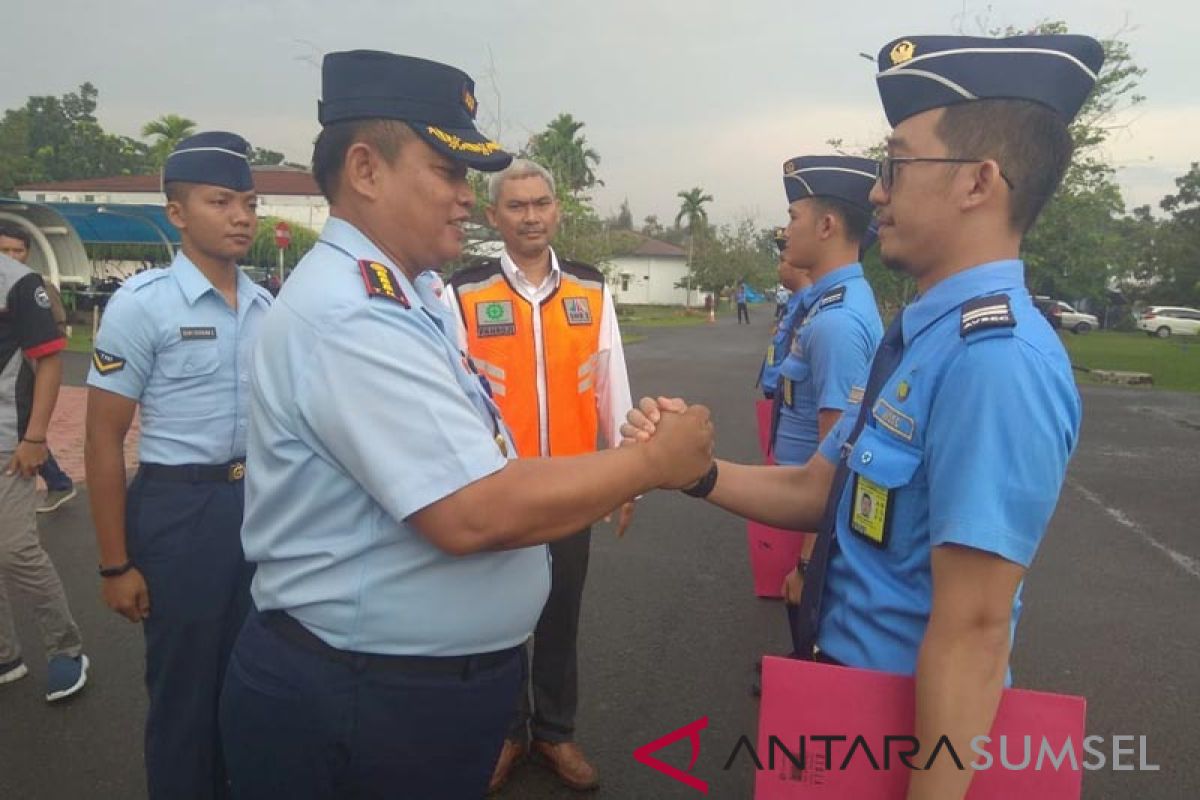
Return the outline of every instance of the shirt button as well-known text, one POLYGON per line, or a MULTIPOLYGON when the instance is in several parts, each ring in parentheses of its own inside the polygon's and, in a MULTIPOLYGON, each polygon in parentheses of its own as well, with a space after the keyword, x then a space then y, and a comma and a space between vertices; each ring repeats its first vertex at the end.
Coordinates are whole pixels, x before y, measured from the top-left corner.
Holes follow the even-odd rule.
POLYGON ((184 368, 189 371, 193 369, 193 365, 192 362, 188 361, 189 362, 185 362, 184 368))
POLYGON ((247 423, 245 420, 240 420, 238 423, 239 427, 246 427, 247 423))
POLYGON ((861 455, 860 459, 863 464, 870 464, 873 459, 873 455, 870 451, 866 451, 861 455))

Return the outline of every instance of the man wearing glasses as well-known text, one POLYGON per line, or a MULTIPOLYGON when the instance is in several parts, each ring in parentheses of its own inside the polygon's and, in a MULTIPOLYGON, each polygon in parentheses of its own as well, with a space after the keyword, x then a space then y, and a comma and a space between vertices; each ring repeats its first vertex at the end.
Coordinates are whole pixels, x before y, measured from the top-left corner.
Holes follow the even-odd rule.
MULTIPOLYGON (((877 82, 892 131, 871 198, 877 209, 883 262, 915 278, 920 295, 893 322, 881 341, 861 402, 847 412, 804 467, 752 467, 717 461, 693 494, 745 517, 800 530, 822 523, 793 628, 816 660, 916 676, 916 737, 925 744, 946 735, 959 752, 990 729, 1005 684, 1025 571, 1033 560, 1053 511, 1080 431, 1081 405, 1063 345, 1035 307, 1024 283, 1020 244, 1069 166, 1073 146, 1067 127, 1087 99, 1105 57, 1099 43, 1088 37, 1059 35, 988 38, 927 36, 896 39, 880 50, 877 82)), ((908 798, 963 797, 972 775, 943 758, 932 770, 912 772, 908 798)), ((663 410, 677 411, 683 401, 643 402, 622 431, 632 438, 650 436, 663 410)))

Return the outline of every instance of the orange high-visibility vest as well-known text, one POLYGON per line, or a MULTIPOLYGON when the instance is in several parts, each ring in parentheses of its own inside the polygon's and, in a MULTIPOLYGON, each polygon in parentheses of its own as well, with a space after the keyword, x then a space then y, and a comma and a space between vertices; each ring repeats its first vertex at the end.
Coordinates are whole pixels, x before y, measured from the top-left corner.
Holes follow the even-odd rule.
POLYGON ((605 286, 603 274, 591 266, 560 260, 560 285, 536 308, 511 285, 497 260, 457 272, 450 280, 467 332, 468 352, 477 369, 486 379, 513 435, 519 456, 566 456, 595 451, 598 432, 595 384, 605 286), (538 370, 544 370, 545 393, 539 392, 538 370), (544 354, 539 364, 538 349, 544 354))

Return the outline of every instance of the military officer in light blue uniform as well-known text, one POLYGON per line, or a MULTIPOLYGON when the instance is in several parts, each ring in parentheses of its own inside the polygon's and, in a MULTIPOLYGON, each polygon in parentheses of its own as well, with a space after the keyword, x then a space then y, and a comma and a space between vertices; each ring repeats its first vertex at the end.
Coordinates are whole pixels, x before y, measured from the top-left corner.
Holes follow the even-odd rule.
POLYGON ((784 312, 778 320, 760 370, 756 387, 761 388, 765 399, 770 401, 774 398, 779 376, 779 366, 788 353, 796 318, 797 310, 800 306, 804 290, 811 286, 811 280, 806 271, 792 266, 786 259, 785 252, 787 243, 786 228, 776 228, 774 240, 779 252, 778 274, 780 282, 790 293, 787 299, 784 312))
POLYGON ((229 652, 249 605, 250 570, 240 546, 252 348, 272 298, 237 267, 253 241, 258 219, 247 141, 233 133, 207 132, 184 139, 169 156, 162 172, 169 220, 180 229, 182 247, 169 268, 150 270, 129 278, 108 303, 96 341, 89 377, 86 456, 91 505, 99 545, 103 595, 109 607, 134 622, 142 622, 146 641, 146 682, 151 701, 144 740, 150 798, 208 798, 228 796, 217 731, 218 697, 229 652), (140 406, 139 469, 127 492, 123 441, 140 406))
MULTIPOLYGON (((1099 41, 1078 35, 1033 35, 998 39, 952 36, 915 36, 896 39, 880 50, 877 83, 892 130, 871 198, 877 209, 883 262, 914 277, 920 295, 893 322, 880 343, 861 401, 840 420, 814 459, 798 468, 749 467, 722 463, 709 500, 736 513, 787 527, 811 526, 825 511, 796 618, 794 637, 810 645, 817 660, 916 676, 915 734, 926 749, 945 736, 959 753, 970 752, 972 738, 988 734, 999 703, 1021 607, 1020 590, 1052 516, 1079 433, 1082 410, 1066 351, 1026 291, 1020 244, 1069 166, 1073 146, 1068 126, 1088 98, 1105 58, 1099 41)), ((940 758, 932 769, 911 772, 908 797, 962 798, 969 788, 972 771, 940 758)), ((648 435, 662 411, 644 400, 645 413, 632 417, 626 433, 648 435)))
POLYGON ((872 210, 868 197, 875 180, 876 163, 868 159, 842 156, 807 156, 792 158, 784 164, 784 186, 789 203, 788 241, 784 256, 789 262, 807 270, 813 284, 803 292, 793 334, 779 368, 773 443, 776 462, 794 465, 806 463, 847 406, 855 390, 862 391, 868 366, 883 330, 874 295, 858 258, 869 230, 872 210))
POLYGON ((685 487, 698 481, 711 461, 711 427, 703 410, 680 421, 659 448, 623 448, 567 459, 516 459, 512 441, 485 386, 457 346, 453 314, 436 295, 439 283, 428 271, 459 256, 474 197, 467 179, 468 166, 490 171, 504 168, 512 158, 476 129, 473 81, 462 71, 432 61, 373 51, 331 53, 325 59, 313 174, 330 203, 331 216, 314 248, 296 267, 264 325, 254 366, 244 547, 257 569, 252 591, 255 604, 235 646, 222 697, 221 724, 235 798, 479 798, 485 791, 524 682, 523 645, 534 629, 549 590, 550 564, 545 543, 577 532, 650 487, 685 487))

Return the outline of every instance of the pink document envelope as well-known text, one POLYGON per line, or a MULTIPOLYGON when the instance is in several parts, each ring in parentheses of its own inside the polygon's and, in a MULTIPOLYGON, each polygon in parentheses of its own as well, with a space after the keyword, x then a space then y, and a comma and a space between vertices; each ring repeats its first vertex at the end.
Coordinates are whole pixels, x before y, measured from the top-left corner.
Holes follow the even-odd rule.
MULTIPOLYGON (((761 711, 757 750, 763 769, 757 772, 755 800, 790 800, 797 798, 903 800, 910 773, 896 755, 907 748, 903 742, 892 742, 889 769, 883 769, 886 736, 912 736, 914 724, 914 680, 906 676, 771 657, 763 660, 761 711), (774 736, 796 757, 801 736, 807 736, 805 770, 797 770, 777 745, 774 770, 769 767, 769 737, 774 736), (856 738, 861 735, 881 769, 876 770, 861 746, 845 766, 856 738), (831 759, 825 764, 825 742, 810 739, 814 736, 847 736, 832 745, 831 759)), ((1003 694, 987 747, 993 762, 990 769, 976 772, 967 800, 1077 800, 1081 794, 1086 705, 1085 698, 1008 688, 1003 694), (1007 736, 1006 754, 1009 765, 1020 766, 1026 757, 1025 736, 1030 737, 1028 767, 1013 772, 1001 766, 1000 736, 1007 736), (1076 761, 1065 759, 1055 768, 1049 752, 1057 759, 1069 739, 1076 761), (1043 739, 1049 744, 1040 770, 1036 769, 1043 739)), ((910 760, 922 767, 937 741, 922 744, 921 753, 910 760)), ((983 760, 969 747, 957 755, 964 764, 983 760)), ((954 763, 948 750, 938 754, 938 764, 954 763)))
POLYGON ((807 534, 775 528, 752 521, 747 521, 747 536, 755 593, 759 597, 781 597, 780 590, 783 580, 797 565, 807 534))
POLYGON ((772 400, 758 399, 755 405, 759 445, 766 463, 773 463, 773 459, 768 456, 769 443, 773 404, 772 400))

